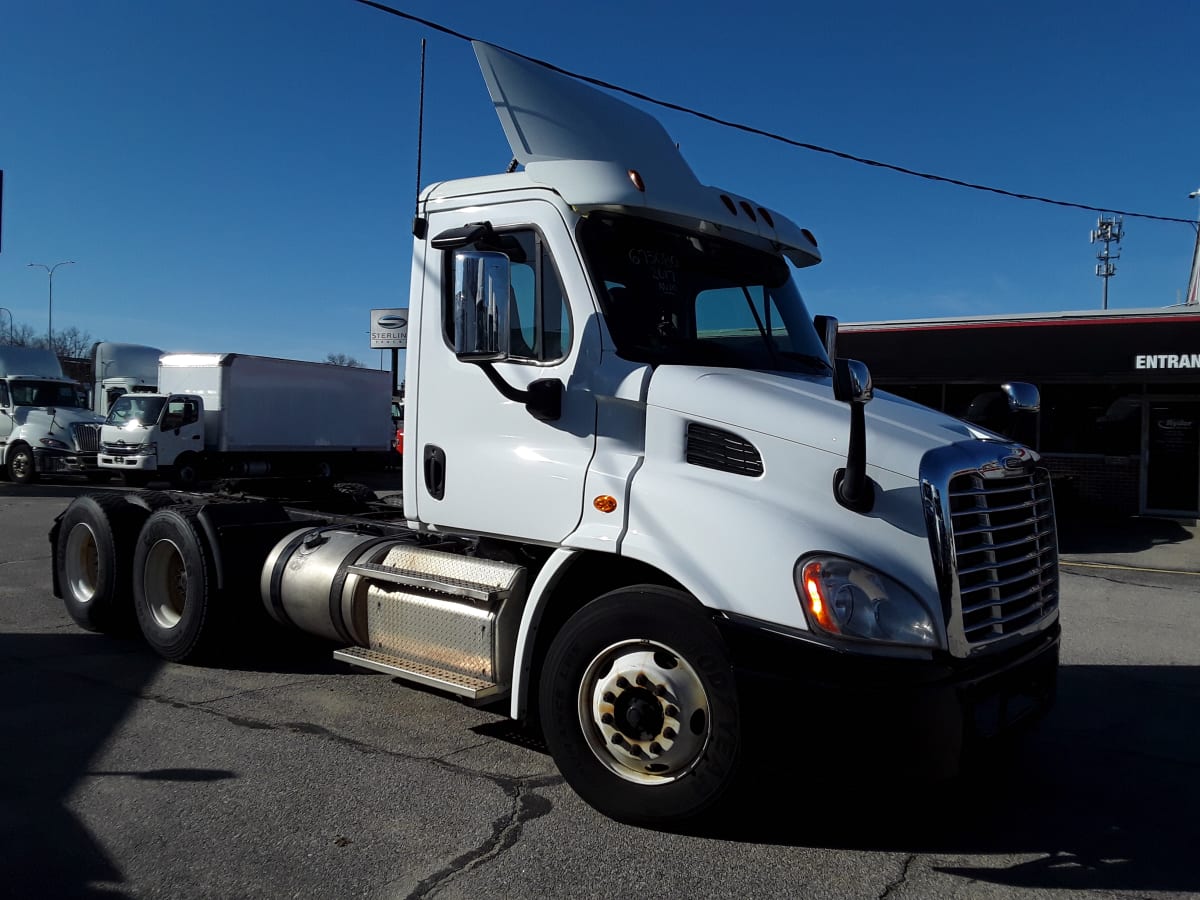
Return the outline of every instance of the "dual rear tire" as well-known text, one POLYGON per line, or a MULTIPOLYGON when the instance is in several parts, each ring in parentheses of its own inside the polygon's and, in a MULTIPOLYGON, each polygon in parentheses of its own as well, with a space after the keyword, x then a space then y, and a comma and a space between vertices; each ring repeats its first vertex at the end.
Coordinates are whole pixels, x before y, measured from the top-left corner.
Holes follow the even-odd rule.
POLYGON ((55 524, 54 539, 56 588, 70 617, 85 630, 106 633, 132 632, 137 626, 133 610, 132 569, 138 537, 143 526, 153 512, 174 502, 169 495, 146 492, 138 494, 97 493, 80 496, 72 503, 55 524))
POLYGON ((88 631, 129 635, 139 630, 155 652, 168 660, 181 661, 195 657, 215 629, 211 627, 218 582, 212 554, 199 519, 199 507, 177 506, 171 494, 148 491, 134 494, 88 494, 75 499, 55 525, 55 587, 73 621, 88 631))

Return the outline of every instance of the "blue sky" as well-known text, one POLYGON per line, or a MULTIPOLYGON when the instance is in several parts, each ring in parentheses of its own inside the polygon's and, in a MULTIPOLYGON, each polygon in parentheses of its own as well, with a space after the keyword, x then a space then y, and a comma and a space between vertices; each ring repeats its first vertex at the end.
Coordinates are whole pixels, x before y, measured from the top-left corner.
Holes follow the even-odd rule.
MULTIPOLYGON (((76 326, 98 339, 147 343, 169 350, 230 351, 309 359, 342 352, 378 366, 367 336, 371 308, 407 305, 416 158, 420 38, 428 37, 422 182, 503 171, 510 155, 468 44, 347 0, 72 0, 0 0, 0 166, 5 173, 0 305, 44 334, 48 312, 47 274, 26 264, 76 260, 54 276, 54 328, 76 326)), ((397 2, 393 5, 473 36, 674 102, 801 140, 911 168, 1056 199, 1191 219, 1200 211, 1187 194, 1200 186, 1200 71, 1196 66, 1200 5, 1187 0, 1166 3, 1054 2, 633 3, 576 4, 532 2, 516 4, 397 2)), ((847 321, 1101 308, 1102 290, 1089 237, 1097 214, 1025 202, 928 182, 777 144, 653 107, 699 177, 780 209, 816 234, 826 261, 797 275, 809 308, 847 321)), ((1126 219, 1122 254, 1109 287, 1109 308, 1168 307, 1185 291, 1195 232, 1187 225, 1126 219)))

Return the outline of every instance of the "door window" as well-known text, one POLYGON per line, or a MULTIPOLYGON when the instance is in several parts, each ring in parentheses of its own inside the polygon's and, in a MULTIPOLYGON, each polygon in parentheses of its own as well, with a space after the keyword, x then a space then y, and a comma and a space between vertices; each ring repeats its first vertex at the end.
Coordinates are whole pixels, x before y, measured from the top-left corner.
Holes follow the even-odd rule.
MULTIPOLYGON (((572 337, 571 320, 562 285, 549 250, 541 236, 533 228, 495 233, 488 238, 466 248, 471 249, 503 252, 510 259, 510 358, 519 361, 544 362, 560 360, 569 352, 572 337)), ((443 323, 447 340, 453 343, 453 253, 448 253, 443 323)))

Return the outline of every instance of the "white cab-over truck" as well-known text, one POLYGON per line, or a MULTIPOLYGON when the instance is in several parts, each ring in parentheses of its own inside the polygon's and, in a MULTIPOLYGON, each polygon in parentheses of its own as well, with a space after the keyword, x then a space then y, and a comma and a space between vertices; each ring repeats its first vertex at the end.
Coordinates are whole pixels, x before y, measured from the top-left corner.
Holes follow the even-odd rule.
POLYGON ((165 354, 158 362, 158 393, 131 393, 115 398, 101 431, 100 467, 134 483, 165 476, 181 487, 194 487, 203 476, 307 475, 313 478, 383 466, 391 444, 387 416, 391 395, 391 373, 369 369, 231 353, 219 354, 165 354))
MULTIPOLYGON (((814 236, 765 204, 699 182, 656 120, 620 101, 488 45, 475 51, 521 172, 436 184, 421 193, 414 230, 407 355, 403 525, 335 518, 306 522, 300 512, 267 504, 175 504, 151 511, 111 498, 77 500, 54 526, 56 589, 77 621, 97 629, 134 614, 147 641, 167 660, 219 654, 260 603, 274 620, 341 643, 336 658, 486 704, 515 719, 537 723, 564 778, 594 807, 620 820, 665 823, 715 809, 740 770, 776 769, 788 780, 839 770, 834 747, 846 726, 867 726, 876 770, 906 744, 942 758, 1044 712, 1054 696, 1060 637, 1056 530, 1049 479, 1030 449, 897 397, 873 393, 865 365, 835 357, 836 321, 809 315, 789 271, 820 261, 814 236)), ((1014 405, 1034 403, 1014 384, 1014 405)))
POLYGON ((91 353, 93 368, 91 408, 101 416, 106 416, 113 402, 122 395, 135 392, 152 393, 157 389, 158 363, 164 351, 155 347, 130 343, 101 341, 93 344, 91 353))
POLYGON ((36 480, 40 474, 82 474, 94 481, 108 476, 97 469, 100 418, 88 410, 84 391, 76 383, 65 377, 58 359, 51 350, 10 346, 0 346, 0 474, 22 485, 36 480))

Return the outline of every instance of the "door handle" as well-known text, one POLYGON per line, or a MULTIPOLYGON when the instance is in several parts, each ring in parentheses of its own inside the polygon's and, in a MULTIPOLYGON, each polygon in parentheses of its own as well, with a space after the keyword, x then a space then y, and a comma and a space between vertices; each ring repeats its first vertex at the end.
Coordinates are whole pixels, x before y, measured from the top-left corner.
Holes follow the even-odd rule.
POLYGON ((440 500, 444 498, 446 466, 446 459, 444 450, 434 445, 425 445, 423 456, 423 463, 425 482, 428 493, 433 499, 440 500))

